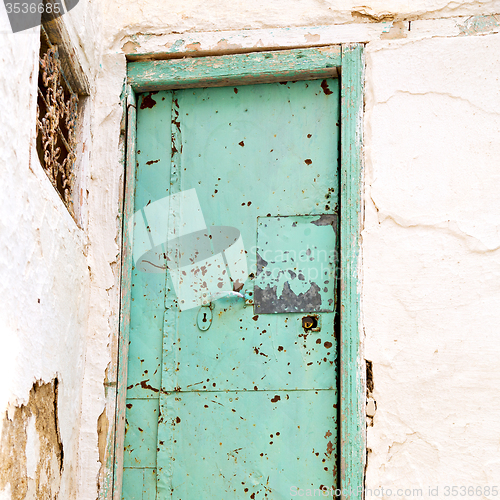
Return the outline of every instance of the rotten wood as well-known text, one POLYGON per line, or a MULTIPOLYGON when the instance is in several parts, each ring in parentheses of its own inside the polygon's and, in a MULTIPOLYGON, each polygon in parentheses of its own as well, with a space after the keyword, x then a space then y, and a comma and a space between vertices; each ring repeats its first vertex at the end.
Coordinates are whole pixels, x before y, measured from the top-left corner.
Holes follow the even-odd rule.
POLYGON ((126 98, 127 114, 127 133, 125 171, 123 221, 122 232, 121 289, 119 349, 116 412, 115 422, 116 432, 115 439, 113 493, 114 500, 120 500, 123 469, 123 458, 125 427, 128 352, 130 321, 132 262, 132 250, 133 228, 129 223, 133 217, 135 182, 136 150, 136 105, 135 94, 131 87, 127 86, 126 98))
POLYGON ((291 80, 304 80, 335 77, 341 62, 341 53, 339 45, 321 48, 266 52, 190 59, 173 60, 144 61, 128 63, 128 82, 136 92, 154 91, 162 89, 241 85, 246 85, 291 80))
POLYGON ((73 91, 78 94, 83 95, 90 95, 90 86, 86 75, 82 67, 64 21, 64 16, 57 16, 53 14, 44 13, 42 17, 43 26, 53 44, 57 45, 59 53, 59 57, 63 71, 73 91))
POLYGON ((343 45, 341 83, 341 253, 341 329, 340 402, 341 478, 342 498, 353 500, 361 500, 363 496, 365 454, 364 395, 362 372, 360 330, 361 307, 359 286, 360 280, 360 237, 362 226, 362 203, 361 199, 362 179, 362 123, 364 66, 363 53, 363 46, 359 44, 343 45))

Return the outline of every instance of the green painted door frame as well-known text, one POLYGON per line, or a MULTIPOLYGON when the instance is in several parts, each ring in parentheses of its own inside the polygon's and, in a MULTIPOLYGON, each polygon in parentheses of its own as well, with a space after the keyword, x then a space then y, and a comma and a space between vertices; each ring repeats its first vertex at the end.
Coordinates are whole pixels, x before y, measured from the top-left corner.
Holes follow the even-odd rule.
POLYGON ((362 126, 364 61, 362 44, 347 44, 338 46, 180 59, 129 62, 124 105, 127 111, 127 139, 125 161, 125 185, 123 221, 121 309, 114 451, 114 459, 107 463, 107 490, 112 489, 114 500, 120 499, 123 460, 130 311, 130 302, 132 266, 132 237, 130 221, 133 216, 135 183, 136 93, 157 90, 264 83, 275 81, 326 78, 339 75, 341 79, 340 246, 340 309, 341 327, 339 372, 340 376, 340 488, 344 499, 361 500, 364 477, 365 457, 365 413, 364 363, 361 356, 360 331, 360 235, 362 227, 362 126))

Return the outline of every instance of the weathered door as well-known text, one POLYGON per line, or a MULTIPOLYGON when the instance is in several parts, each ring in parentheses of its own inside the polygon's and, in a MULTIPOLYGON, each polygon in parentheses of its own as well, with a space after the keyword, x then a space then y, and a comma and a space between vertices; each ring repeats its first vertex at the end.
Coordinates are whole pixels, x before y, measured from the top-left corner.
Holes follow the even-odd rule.
POLYGON ((338 194, 339 81, 332 79, 204 89, 189 89, 142 94, 138 100, 137 147, 132 296, 123 487, 123 499, 229 499, 290 498, 300 490, 335 489, 337 482, 337 408, 336 275, 338 240, 338 194))

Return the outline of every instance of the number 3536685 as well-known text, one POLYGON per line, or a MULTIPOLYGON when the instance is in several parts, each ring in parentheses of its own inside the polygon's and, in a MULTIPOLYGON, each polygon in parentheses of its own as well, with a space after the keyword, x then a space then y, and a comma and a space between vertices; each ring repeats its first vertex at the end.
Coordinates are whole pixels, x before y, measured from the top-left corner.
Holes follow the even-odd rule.
POLYGON ((14 3, 5 3, 6 9, 8 14, 14 13, 15 14, 25 13, 26 14, 30 13, 33 14, 37 12, 41 14, 46 13, 52 14, 50 13, 60 14, 62 13, 61 9, 60 4, 56 2, 52 4, 53 3, 35 2, 18 2, 14 3))

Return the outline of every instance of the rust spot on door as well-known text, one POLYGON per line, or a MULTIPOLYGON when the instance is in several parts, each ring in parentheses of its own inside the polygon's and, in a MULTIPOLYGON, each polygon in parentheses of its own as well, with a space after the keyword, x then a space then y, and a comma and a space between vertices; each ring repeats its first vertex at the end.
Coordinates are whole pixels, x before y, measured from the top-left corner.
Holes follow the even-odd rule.
POLYGON ((328 85, 326 80, 323 80, 321 84, 321 87, 325 95, 329 95, 333 93, 328 86, 328 85))
POLYGON ((145 389, 150 390, 154 392, 159 392, 159 389, 157 389, 148 384, 147 382, 149 382, 149 379, 147 379, 142 381, 141 382, 140 384, 143 389, 145 389))
POLYGON ((331 455, 333 451, 333 445, 331 441, 329 441, 327 445, 327 455, 331 455))
POLYGON ((157 91, 154 91, 147 95, 145 95, 143 99, 141 104, 140 109, 149 109, 154 107, 156 103, 156 102, 152 97, 152 95, 157 93, 157 91))

